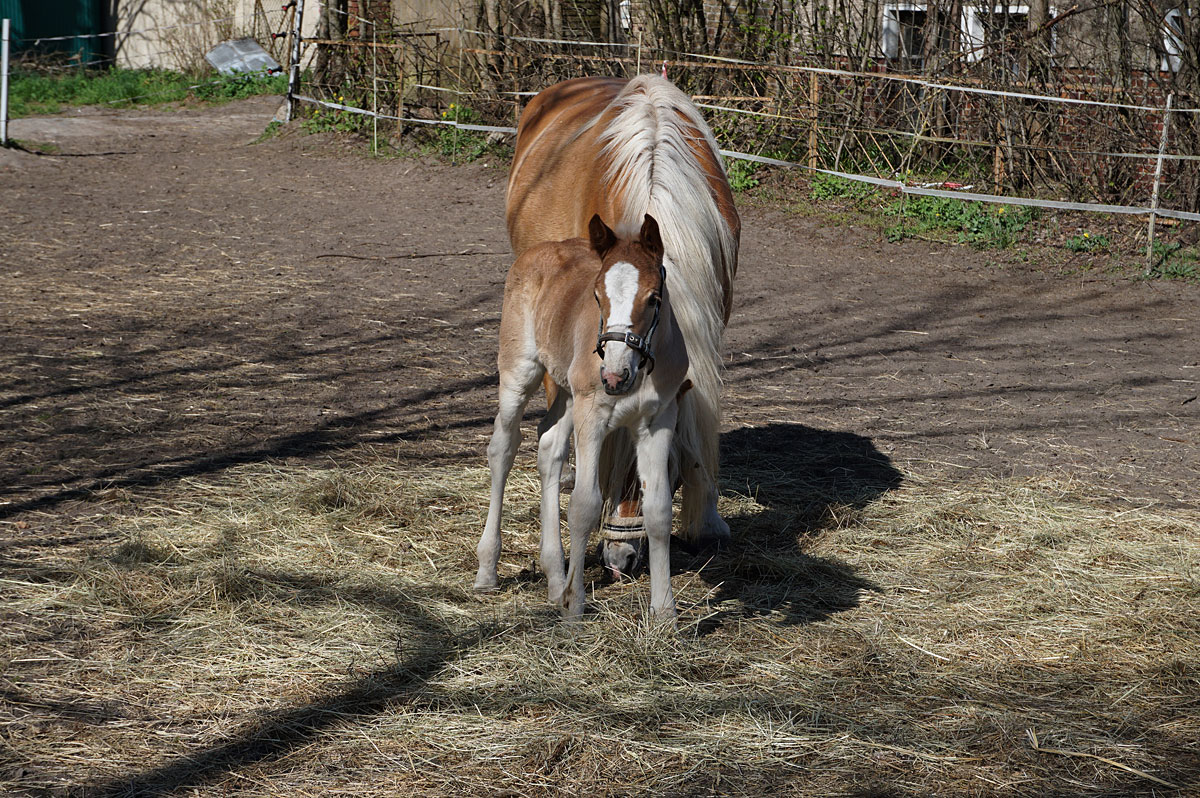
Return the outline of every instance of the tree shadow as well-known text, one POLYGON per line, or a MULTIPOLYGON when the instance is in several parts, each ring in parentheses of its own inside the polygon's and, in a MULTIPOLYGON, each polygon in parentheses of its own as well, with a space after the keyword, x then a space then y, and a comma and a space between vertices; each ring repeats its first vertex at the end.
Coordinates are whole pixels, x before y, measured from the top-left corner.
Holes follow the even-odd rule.
POLYGON ((835 524, 842 512, 863 508, 902 483, 902 475, 868 438, 851 433, 825 431, 799 424, 773 423, 759 427, 744 427, 721 437, 723 491, 742 493, 763 509, 728 516, 734 541, 721 551, 682 551, 705 582, 714 588, 710 601, 718 610, 699 624, 702 635, 738 618, 774 616, 789 624, 806 624, 858 606, 862 593, 882 590, 857 574, 855 567, 832 558, 806 553, 807 542, 835 524))

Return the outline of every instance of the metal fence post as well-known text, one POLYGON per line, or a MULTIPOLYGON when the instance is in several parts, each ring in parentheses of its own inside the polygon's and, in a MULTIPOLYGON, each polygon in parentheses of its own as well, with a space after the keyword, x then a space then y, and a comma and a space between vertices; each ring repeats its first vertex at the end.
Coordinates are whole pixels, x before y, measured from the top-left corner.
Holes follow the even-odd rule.
POLYGON ((304 6, 305 0, 296 0, 295 15, 293 22, 292 41, 291 51, 289 55, 289 74, 287 94, 287 109, 285 121, 290 122, 295 112, 297 90, 299 85, 300 69, 302 27, 304 6))
POLYGON ((1145 276, 1150 276, 1153 270, 1154 262, 1153 244, 1154 240, 1156 213, 1159 203, 1159 195, 1165 150, 1168 142, 1170 115, 1174 96, 1173 92, 1168 94, 1164 111, 1159 149, 1156 164, 1148 225, 1147 260, 1145 276))
POLYGON ((0 24, 0 148, 8 145, 8 106, 10 18, 4 18, 0 24))

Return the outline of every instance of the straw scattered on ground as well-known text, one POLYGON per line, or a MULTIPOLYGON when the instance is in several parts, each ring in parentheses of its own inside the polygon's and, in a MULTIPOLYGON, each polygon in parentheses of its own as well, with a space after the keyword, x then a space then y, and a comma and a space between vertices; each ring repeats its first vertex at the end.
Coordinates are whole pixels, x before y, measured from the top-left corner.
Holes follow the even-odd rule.
POLYGON ((254 464, 178 485, 169 495, 114 493, 104 514, 70 523, 49 514, 7 529, 0 593, 4 658, 0 720, 0 791, 22 794, 158 795, 193 786, 254 795, 457 795, 789 793, 813 795, 1159 795, 1198 787, 1200 760, 1200 517, 1089 504, 1086 485, 1040 480, 947 483, 911 477, 867 499, 781 472, 722 499, 738 538, 725 553, 673 553, 681 616, 677 634, 653 626, 646 614, 648 583, 603 584, 595 567, 590 615, 579 625, 562 624, 547 603, 537 561, 537 474, 524 462, 510 481, 501 592, 481 597, 470 591, 476 539, 486 505, 485 468, 428 469, 332 461, 321 467, 254 464))

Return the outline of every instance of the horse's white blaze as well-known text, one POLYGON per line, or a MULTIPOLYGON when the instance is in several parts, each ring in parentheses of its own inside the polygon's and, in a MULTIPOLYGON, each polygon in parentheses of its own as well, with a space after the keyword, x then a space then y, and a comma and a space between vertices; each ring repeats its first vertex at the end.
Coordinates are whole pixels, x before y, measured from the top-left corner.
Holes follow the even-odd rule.
POLYGON ((607 329, 622 328, 631 328, 633 308, 639 285, 639 273, 636 267, 627 262, 616 262, 605 275, 605 289, 610 305, 610 313, 607 322, 607 329))

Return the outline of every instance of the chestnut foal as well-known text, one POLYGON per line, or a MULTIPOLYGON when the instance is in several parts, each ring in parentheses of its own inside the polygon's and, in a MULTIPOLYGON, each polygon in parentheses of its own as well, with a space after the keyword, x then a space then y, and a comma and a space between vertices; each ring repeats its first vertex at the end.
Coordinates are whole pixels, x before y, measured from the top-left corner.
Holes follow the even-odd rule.
POLYGON ((501 548, 500 525, 503 490, 517 451, 522 413, 545 375, 559 388, 539 429, 538 465, 542 488, 540 564, 548 580, 549 599, 562 607, 567 618, 580 618, 584 608, 584 561, 588 538, 599 526, 602 510, 599 459, 604 440, 614 429, 627 428, 636 450, 637 470, 643 493, 643 515, 649 547, 652 613, 661 620, 674 619, 675 604, 670 584, 669 553, 673 490, 668 466, 681 393, 688 369, 687 351, 667 295, 662 241, 656 220, 648 214, 634 237, 619 237, 595 214, 589 223, 589 238, 538 244, 521 254, 507 276, 501 320, 499 355, 499 408, 487 453, 492 477, 487 523, 477 549, 479 565, 474 588, 487 591, 498 587, 497 566, 501 548), (576 481, 569 500, 570 561, 565 575, 559 513, 560 478, 574 432, 576 481))

